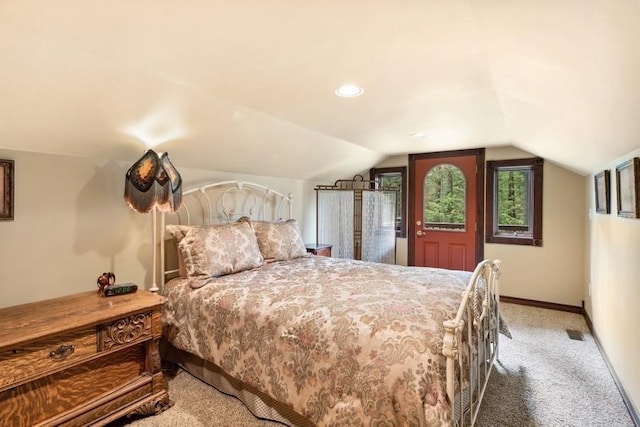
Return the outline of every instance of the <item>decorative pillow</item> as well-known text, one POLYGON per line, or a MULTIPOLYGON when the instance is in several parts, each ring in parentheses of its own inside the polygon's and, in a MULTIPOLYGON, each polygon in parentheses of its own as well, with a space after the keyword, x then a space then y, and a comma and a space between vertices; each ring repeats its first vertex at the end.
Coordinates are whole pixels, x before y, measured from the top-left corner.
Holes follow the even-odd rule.
POLYGON ((167 226, 167 231, 178 241, 178 251, 183 260, 187 278, 199 279, 199 287, 207 283, 213 278, 220 276, 239 272, 261 266, 264 262, 258 246, 255 234, 250 224, 243 222, 209 226, 189 226, 171 225, 167 226))
POLYGON ((293 259, 306 255, 306 251, 305 246, 301 237, 297 222, 294 218, 286 221, 268 222, 250 221, 254 229, 260 251, 264 259, 278 261, 293 259))

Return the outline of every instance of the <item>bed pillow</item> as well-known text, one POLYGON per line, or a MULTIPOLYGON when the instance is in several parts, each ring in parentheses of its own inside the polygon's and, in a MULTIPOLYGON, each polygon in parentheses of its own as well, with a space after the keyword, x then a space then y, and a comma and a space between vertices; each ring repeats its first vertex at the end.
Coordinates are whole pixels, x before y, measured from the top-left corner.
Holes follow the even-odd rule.
POLYGON ((244 221, 234 223, 208 226, 189 226, 171 225, 167 226, 167 230, 177 241, 179 255, 182 259, 187 277, 200 280, 200 287, 213 278, 247 270, 261 266, 264 262, 252 226, 244 221))
POLYGON ((299 231, 298 224, 294 218, 286 221, 267 222, 257 221, 250 221, 254 229, 260 251, 265 260, 283 261, 305 256, 307 252, 299 231))

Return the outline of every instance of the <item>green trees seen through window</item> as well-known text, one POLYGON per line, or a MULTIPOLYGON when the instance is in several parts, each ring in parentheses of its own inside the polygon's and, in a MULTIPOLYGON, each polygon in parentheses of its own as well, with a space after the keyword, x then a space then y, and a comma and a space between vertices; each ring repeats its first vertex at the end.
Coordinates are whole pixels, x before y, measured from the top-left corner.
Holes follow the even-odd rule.
POLYGON ((448 164, 436 166, 427 173, 423 187, 424 207, 424 221, 426 228, 448 228, 459 229, 464 228, 465 220, 465 204, 466 182, 465 178, 462 172, 458 167, 448 164))
POLYGON ((498 225, 499 229, 505 228, 510 225, 514 226, 527 226, 530 200, 530 175, 529 170, 518 169, 520 170, 499 170, 497 173, 497 189, 498 225))

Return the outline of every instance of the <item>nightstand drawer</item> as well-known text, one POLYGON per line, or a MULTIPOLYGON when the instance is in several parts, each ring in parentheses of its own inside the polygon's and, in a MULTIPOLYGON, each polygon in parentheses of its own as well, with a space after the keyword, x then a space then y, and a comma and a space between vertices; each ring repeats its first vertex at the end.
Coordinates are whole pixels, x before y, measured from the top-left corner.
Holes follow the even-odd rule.
POLYGON ((44 338, 33 343, 20 346, 4 351, 0 353, 0 389, 6 386, 27 378, 46 374, 52 371, 61 369, 97 352, 96 327, 90 327, 77 331, 62 333, 49 338, 44 338))
POLYGON ((144 343, 126 348, 103 358, 92 359, 0 393, 0 426, 34 426, 40 423, 55 427, 71 418, 75 420, 69 424, 77 426, 87 426, 90 420, 82 420, 82 413, 97 406, 91 402, 101 401, 107 404, 103 407, 107 413, 114 408, 108 403, 119 395, 119 388, 132 382, 139 382, 142 396, 152 395, 152 376, 144 374, 145 366, 145 352, 144 343), (70 414, 76 407, 83 407, 80 411, 70 414))

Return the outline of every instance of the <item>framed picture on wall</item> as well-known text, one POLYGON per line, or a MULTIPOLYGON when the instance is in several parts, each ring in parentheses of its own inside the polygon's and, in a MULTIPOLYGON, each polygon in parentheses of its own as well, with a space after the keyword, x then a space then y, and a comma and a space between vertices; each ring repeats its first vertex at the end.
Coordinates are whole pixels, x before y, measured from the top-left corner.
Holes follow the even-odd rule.
POLYGON ((616 182, 617 210, 618 216, 629 218, 640 218, 640 158, 636 157, 621 164, 616 167, 616 182))
POLYGON ((610 213, 610 170, 605 170, 595 175, 594 179, 595 189, 595 197, 596 211, 597 213, 608 214, 610 213))
POLYGON ((0 220, 13 220, 14 216, 13 192, 14 190, 14 160, 6 160, 0 159, 0 220))

